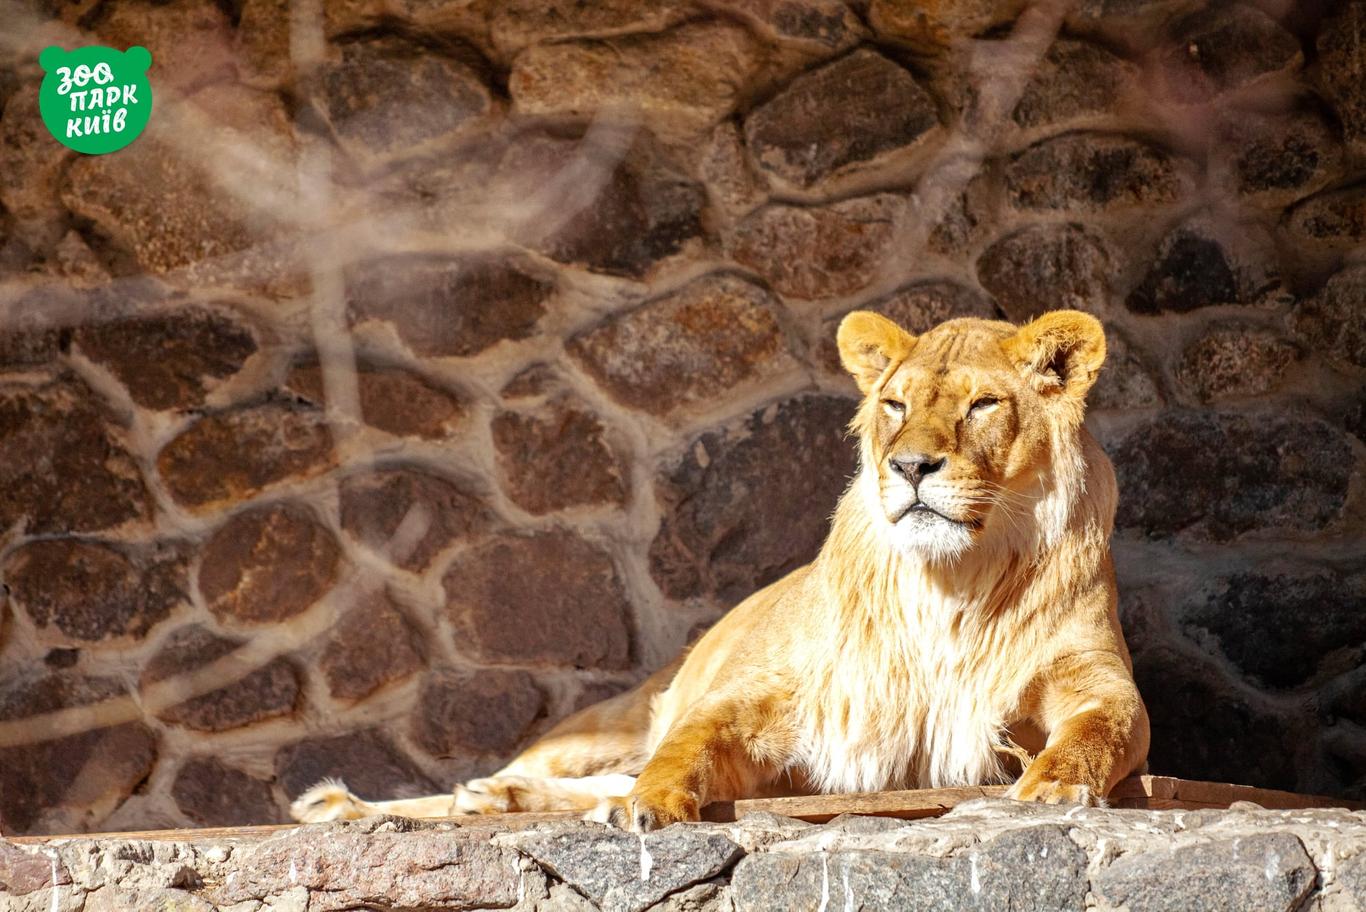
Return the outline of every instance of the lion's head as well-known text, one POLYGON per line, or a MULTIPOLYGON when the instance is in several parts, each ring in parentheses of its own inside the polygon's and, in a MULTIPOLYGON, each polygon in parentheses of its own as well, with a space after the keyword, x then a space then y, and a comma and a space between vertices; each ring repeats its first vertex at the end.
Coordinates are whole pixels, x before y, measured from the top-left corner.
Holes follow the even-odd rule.
POLYGON ((934 559, 953 560, 986 541, 1037 545, 1040 531, 1065 521, 1063 514, 1084 481, 1079 431, 1084 412, 1084 396, 1096 379, 1106 353, 1103 329, 1095 318, 1076 311, 1054 311, 1022 327, 979 319, 949 320, 917 338, 875 312, 853 312, 843 319, 837 336, 840 355, 865 397, 852 426, 861 439, 862 470, 859 478, 870 512, 885 519, 888 535, 897 546, 934 559))

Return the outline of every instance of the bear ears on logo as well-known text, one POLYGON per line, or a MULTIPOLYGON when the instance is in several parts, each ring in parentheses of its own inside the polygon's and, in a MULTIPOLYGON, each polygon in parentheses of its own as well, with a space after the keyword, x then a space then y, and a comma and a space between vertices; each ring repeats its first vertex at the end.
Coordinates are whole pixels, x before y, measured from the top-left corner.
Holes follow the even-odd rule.
MULTIPOLYGON (((142 75, 151 65, 151 53, 143 46, 131 46, 123 54, 123 64, 131 69, 130 75, 142 75)), ((73 52, 69 52, 58 46, 49 46, 42 51, 39 56, 39 63, 44 72, 52 72, 63 64, 73 52)))

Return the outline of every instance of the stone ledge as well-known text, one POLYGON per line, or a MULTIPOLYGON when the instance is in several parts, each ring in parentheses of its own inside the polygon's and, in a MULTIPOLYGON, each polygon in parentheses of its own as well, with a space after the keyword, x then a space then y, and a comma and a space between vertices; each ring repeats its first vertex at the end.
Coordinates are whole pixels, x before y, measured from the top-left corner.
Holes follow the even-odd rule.
POLYGON ((612 912, 801 909, 1083 910, 1253 910, 1339 912, 1366 909, 1366 812, 1337 809, 1270 811, 1244 802, 1226 810, 1142 810, 1051 807, 982 798, 961 804, 939 819, 913 821, 848 815, 817 825, 760 811, 728 824, 677 825, 642 837, 575 820, 541 822, 516 830, 388 818, 263 830, 182 831, 153 838, 76 837, 0 844, 0 909, 17 912, 99 912, 124 909, 194 910, 198 912, 308 912, 357 909, 400 910, 509 908, 531 912, 612 912))

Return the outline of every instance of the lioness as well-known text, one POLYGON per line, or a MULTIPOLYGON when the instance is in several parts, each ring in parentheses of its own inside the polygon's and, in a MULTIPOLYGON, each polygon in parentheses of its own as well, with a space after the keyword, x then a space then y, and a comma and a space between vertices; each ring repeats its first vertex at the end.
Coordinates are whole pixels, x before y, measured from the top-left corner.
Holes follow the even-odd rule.
POLYGON ((567 718, 495 776, 467 783, 448 796, 367 804, 333 782, 315 787, 293 804, 298 820, 315 820, 383 813, 422 816, 518 810, 583 809, 592 817, 640 832, 695 819, 708 802, 779 793, 831 793, 1013 782, 1009 795, 1026 801, 1100 803, 1117 781, 1144 766, 1150 731, 1116 613, 1116 587, 1108 544, 1117 498, 1113 467, 1083 425, 1084 399, 1106 356, 1102 327, 1088 314, 1057 310, 1023 326, 975 319, 950 320, 917 338, 874 312, 853 312, 842 321, 837 336, 840 358, 865 397, 851 425, 861 441, 861 469, 836 507, 828 539, 815 560, 742 601, 681 657, 634 689, 567 718))

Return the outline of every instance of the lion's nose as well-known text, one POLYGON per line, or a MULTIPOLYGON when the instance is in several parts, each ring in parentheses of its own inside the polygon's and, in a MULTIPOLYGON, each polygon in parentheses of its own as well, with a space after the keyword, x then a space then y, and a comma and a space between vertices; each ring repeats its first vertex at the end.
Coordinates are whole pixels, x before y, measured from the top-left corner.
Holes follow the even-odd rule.
POLYGON ((889 461, 893 470, 909 480, 917 488, 923 478, 941 469, 946 463, 946 457, 932 457, 925 454, 913 453, 899 455, 891 457, 889 461))

